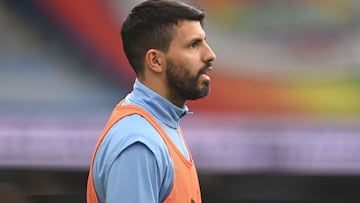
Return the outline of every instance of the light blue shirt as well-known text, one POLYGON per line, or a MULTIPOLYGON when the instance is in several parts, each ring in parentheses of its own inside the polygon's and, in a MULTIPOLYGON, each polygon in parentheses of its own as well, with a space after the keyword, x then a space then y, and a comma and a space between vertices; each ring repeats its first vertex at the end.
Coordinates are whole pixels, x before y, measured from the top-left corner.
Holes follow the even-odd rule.
MULTIPOLYGON (((110 129, 100 145, 95 158, 93 169, 93 178, 99 202, 114 203, 123 202, 140 203, 156 203, 163 202, 171 191, 174 177, 174 171, 173 164, 166 145, 158 133, 149 122, 139 115, 135 114, 126 117, 120 120, 110 129)), ((125 97, 123 105, 132 104, 137 105, 147 110, 157 121, 165 131, 172 141, 188 160, 189 154, 179 132, 179 122, 180 118, 189 113, 187 107, 180 108, 170 102, 155 92, 144 85, 136 78, 133 88, 133 91, 125 97)))

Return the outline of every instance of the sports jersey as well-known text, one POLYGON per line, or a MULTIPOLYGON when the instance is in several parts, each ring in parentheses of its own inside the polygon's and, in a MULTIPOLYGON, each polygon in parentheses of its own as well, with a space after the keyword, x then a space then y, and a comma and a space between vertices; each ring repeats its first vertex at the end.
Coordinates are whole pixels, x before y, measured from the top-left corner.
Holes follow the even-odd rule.
POLYGON ((179 125, 180 118, 189 113, 187 106, 181 108, 177 107, 161 96, 144 85, 139 80, 135 80, 133 91, 116 107, 105 128, 96 150, 91 171, 92 182, 96 191, 96 197, 99 202, 106 202, 110 203, 115 202, 176 202, 201 202, 201 198, 196 171, 191 155, 183 139, 179 125), (136 110, 126 114, 119 112, 131 106, 136 110))

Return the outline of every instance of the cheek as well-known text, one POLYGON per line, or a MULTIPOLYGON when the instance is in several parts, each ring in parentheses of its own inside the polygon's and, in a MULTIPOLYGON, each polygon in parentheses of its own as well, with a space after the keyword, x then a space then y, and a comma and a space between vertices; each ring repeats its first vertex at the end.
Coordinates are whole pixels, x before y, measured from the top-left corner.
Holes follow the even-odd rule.
POLYGON ((197 53, 185 50, 181 51, 183 52, 173 52, 168 58, 175 66, 183 70, 186 70, 192 74, 195 75, 203 65, 201 63, 197 54, 197 53))
POLYGON ((186 56, 188 57, 183 57, 183 60, 181 60, 181 64, 180 66, 185 69, 189 71, 189 72, 193 74, 197 74, 197 73, 201 67, 201 65, 198 60, 196 60, 195 56, 186 56))

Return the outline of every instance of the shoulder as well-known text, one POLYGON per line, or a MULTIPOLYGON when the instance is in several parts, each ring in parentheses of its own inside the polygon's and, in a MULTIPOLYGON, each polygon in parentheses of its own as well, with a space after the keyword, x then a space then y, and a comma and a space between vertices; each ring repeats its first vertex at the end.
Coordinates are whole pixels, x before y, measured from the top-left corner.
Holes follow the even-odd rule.
POLYGON ((100 198, 104 199, 108 192, 112 190, 107 186, 112 185, 116 188, 123 186, 129 187, 129 182, 133 182, 132 184, 135 188, 144 187, 146 184, 140 181, 115 181, 122 178, 131 179, 148 175, 149 178, 145 178, 141 181, 150 180, 155 180, 157 176, 161 182, 165 184, 157 190, 165 191, 171 187, 173 179, 173 164, 166 145, 159 134, 149 122, 138 114, 134 114, 123 118, 113 125, 108 132, 100 145, 96 155, 93 167, 93 176, 95 187, 100 198), (134 175, 134 173, 141 173, 140 176, 134 175), (133 171, 134 168, 141 169, 133 171), (136 183, 141 184, 135 187, 136 183), (148 169, 152 173, 147 173, 148 169), (117 171, 123 171, 120 173, 117 171), (112 182, 113 184, 107 184, 112 182))
POLYGON ((121 119, 110 128, 102 142, 99 147, 98 151, 96 155, 96 160, 104 161, 111 165, 112 162, 127 148, 135 143, 140 143, 147 147, 153 154, 158 162, 162 163, 163 162, 168 162, 170 158, 168 154, 169 153, 166 145, 159 134, 151 124, 144 118, 137 114, 132 114, 134 115, 127 116, 121 119))
POLYGON ((158 154, 158 150, 162 150, 167 149, 165 143, 161 137, 155 129, 146 119, 141 116, 137 114, 132 114, 134 115, 127 116, 118 121, 108 132, 103 141, 104 145, 110 145, 108 146, 115 145, 118 149, 120 145, 123 146, 119 148, 127 147, 133 143, 138 142, 143 144, 151 150, 154 154, 158 154))

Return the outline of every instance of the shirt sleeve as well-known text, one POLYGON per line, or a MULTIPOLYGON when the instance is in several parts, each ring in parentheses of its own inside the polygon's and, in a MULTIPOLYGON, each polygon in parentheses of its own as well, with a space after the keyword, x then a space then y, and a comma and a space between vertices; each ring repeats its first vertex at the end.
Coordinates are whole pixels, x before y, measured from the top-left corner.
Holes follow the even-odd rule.
POLYGON ((106 187, 107 194, 105 202, 108 203, 128 202, 137 203, 159 203, 159 193, 161 185, 160 171, 154 154, 152 152, 147 146, 140 142, 136 142, 126 148, 115 160, 111 166, 106 187), (122 167, 126 165, 128 167, 122 167))

